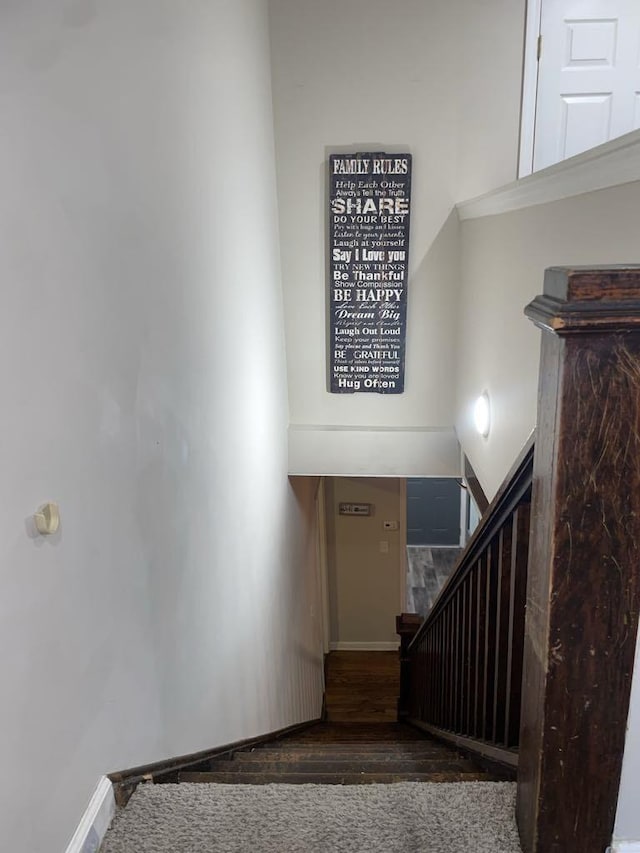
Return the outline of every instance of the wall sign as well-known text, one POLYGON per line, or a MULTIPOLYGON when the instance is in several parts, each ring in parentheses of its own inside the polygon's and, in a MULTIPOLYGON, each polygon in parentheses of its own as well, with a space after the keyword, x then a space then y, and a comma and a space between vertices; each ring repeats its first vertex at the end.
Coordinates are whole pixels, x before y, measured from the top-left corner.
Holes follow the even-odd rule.
POLYGON ((398 394, 404 391, 404 377, 411 176, 412 159, 410 154, 387 154, 379 152, 351 155, 331 155, 329 160, 330 182, 329 310, 330 314, 330 391, 335 394, 360 392, 398 394))
POLYGON ((339 503, 339 515, 362 516, 371 516, 373 509, 373 505, 369 503, 339 503))

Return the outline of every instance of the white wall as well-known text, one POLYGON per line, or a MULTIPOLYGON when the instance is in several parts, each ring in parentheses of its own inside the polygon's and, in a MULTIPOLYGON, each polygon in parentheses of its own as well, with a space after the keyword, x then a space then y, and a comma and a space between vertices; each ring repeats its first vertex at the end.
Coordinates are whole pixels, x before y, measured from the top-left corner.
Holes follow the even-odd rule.
MULTIPOLYGON (((421 428, 440 430, 450 436, 454 418, 455 332, 458 280, 457 220, 450 212, 460 192, 480 192, 515 178, 524 3, 500 0, 471 4, 458 0, 397 0, 270 0, 274 97, 291 421, 293 429, 302 426, 338 430, 325 444, 350 440, 338 428, 369 427, 360 444, 359 472, 377 474, 386 461, 391 474, 406 474, 394 460, 394 435, 384 427, 416 428, 414 473, 434 474, 438 456, 421 445, 421 428), (326 391, 325 164, 329 153, 344 150, 411 151, 414 155, 405 391, 403 395, 333 395, 326 391), (478 33, 492 33, 483 48, 478 33)), ((312 432, 292 439, 291 471, 326 471, 312 432)), ((460 472, 455 464, 438 473, 454 475, 460 472)), ((346 464, 331 473, 355 473, 346 464)))
POLYGON ((395 630, 395 618, 402 611, 404 559, 406 540, 406 512, 401 504, 403 493, 400 480, 396 478, 355 478, 337 477, 327 479, 326 505, 330 607, 330 636, 332 649, 351 649, 392 650, 398 647, 399 640, 395 630), (339 504, 343 503, 372 503, 372 515, 360 517, 339 514, 339 504), (384 530, 383 521, 398 522, 398 530, 384 530))
POLYGON ((469 220, 462 222, 462 288, 460 304, 457 425, 458 436, 488 497, 493 496, 535 425, 536 416, 540 331, 523 315, 524 308, 543 288, 544 268, 556 265, 631 263, 638 260, 637 210, 640 203, 640 182, 500 215, 469 220), (486 440, 476 434, 472 425, 472 407, 476 397, 486 388, 489 392, 493 409, 491 434, 486 440))
POLYGON ((448 97, 457 98, 458 107, 456 201, 463 201, 499 187, 516 179, 517 175, 523 56, 525 28, 525 0, 470 0, 454 0, 449 5, 454 35, 448 47, 454 52, 458 69, 454 90, 450 85, 446 90, 448 97))
POLYGON ((454 429, 406 427, 338 427, 294 425, 289 427, 289 466, 296 474, 312 474, 353 476, 370 475, 373 469, 378 476, 421 476, 426 470, 433 476, 447 476, 459 470, 460 449, 454 429))
POLYGON ((0 278, 2 285, 0 384, 3 416, 0 445, 0 642, 3 678, 0 718, 5 768, 0 799, 3 849, 24 853, 64 850, 102 773, 242 738, 318 715, 321 701, 321 650, 313 521, 314 482, 287 483, 287 408, 266 13, 260 0, 73 0, 27 0, 3 4, 0 13, 0 278), (46 499, 60 502, 62 532, 46 540, 34 537, 29 516, 46 499))

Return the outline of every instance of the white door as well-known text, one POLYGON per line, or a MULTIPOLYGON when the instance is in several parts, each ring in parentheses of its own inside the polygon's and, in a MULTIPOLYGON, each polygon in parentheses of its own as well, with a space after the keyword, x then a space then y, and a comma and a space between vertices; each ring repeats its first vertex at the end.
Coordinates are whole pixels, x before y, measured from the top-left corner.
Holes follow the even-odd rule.
POLYGON ((541 34, 533 158, 533 172, 601 144, 640 127, 640 0, 542 0, 540 23, 541 34))

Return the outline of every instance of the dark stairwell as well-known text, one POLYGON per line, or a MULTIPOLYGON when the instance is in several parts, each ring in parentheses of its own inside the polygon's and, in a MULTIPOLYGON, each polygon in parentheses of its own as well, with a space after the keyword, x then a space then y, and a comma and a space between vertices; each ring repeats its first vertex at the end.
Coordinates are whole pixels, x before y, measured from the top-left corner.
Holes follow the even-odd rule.
POLYGON ((327 659, 326 720, 272 741, 236 751, 224 757, 207 761, 201 767, 180 772, 170 781, 236 784, 303 783, 345 785, 373 783, 491 781, 497 779, 459 752, 429 737, 411 726, 395 721, 399 684, 399 659, 395 652, 331 652, 327 659))

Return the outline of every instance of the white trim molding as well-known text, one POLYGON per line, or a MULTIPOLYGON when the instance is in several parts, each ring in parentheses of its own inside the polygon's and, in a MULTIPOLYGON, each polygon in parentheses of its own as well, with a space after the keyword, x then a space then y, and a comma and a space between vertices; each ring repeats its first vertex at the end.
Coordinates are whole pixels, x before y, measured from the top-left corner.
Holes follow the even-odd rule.
POLYGON ((611 847, 607 848, 607 853, 640 853, 640 840, 628 841, 618 840, 620 841, 613 841, 611 847))
POLYGON ((290 424, 288 432, 289 475, 297 475, 402 477, 407 476, 424 476, 426 471, 432 476, 459 476, 459 446, 453 427, 441 428, 384 426, 380 427, 329 424, 325 425, 290 424))
POLYGON ((456 207, 460 221, 505 213, 640 180, 640 129, 625 135, 576 156, 563 161, 489 193, 467 201, 459 202, 456 207))
POLYGON ((99 849, 101 844, 115 814, 116 807, 112 784, 108 777, 102 776, 85 812, 67 848, 66 853, 96 853, 99 849))
POLYGON ((540 28, 542 0, 527 0, 522 96, 518 177, 522 178, 532 173, 533 165, 535 126, 538 76, 538 43, 540 28))
POLYGON ((399 647, 399 641, 395 642, 384 642, 380 641, 368 642, 335 641, 330 643, 330 651, 397 651, 399 647))

